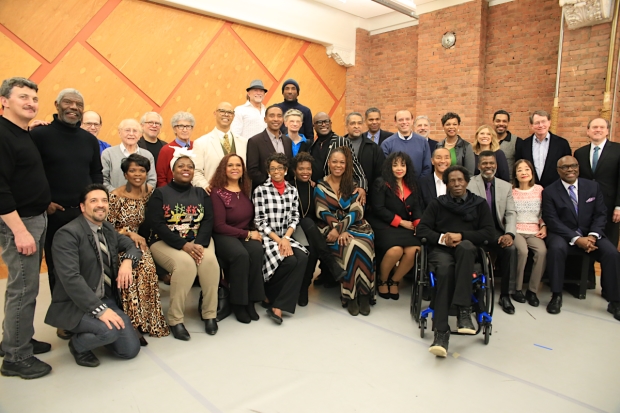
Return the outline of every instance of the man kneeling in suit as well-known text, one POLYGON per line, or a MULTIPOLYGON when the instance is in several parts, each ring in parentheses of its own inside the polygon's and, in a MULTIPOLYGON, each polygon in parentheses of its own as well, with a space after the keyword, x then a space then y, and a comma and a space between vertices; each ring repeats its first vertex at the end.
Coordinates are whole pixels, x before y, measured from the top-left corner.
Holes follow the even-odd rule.
POLYGON ((579 178, 579 163, 573 156, 564 156, 556 163, 560 179, 546 187, 542 196, 542 209, 543 219, 548 226, 547 247, 547 270, 551 286, 552 298, 547 307, 547 312, 554 314, 560 313, 562 302, 562 292, 566 259, 570 249, 580 248, 590 254, 601 263, 602 274, 601 281, 605 295, 609 303, 607 310, 615 319, 620 320, 619 260, 620 256, 615 246, 605 237, 604 230, 606 223, 606 209, 602 192, 597 182, 579 178))
POLYGON ((53 256, 58 282, 53 290, 52 301, 44 321, 49 325, 67 330, 74 333, 69 343, 69 348, 78 365, 89 367, 98 367, 99 361, 91 350, 105 345, 116 356, 126 359, 134 358, 140 350, 139 338, 128 316, 117 306, 118 289, 128 288, 132 281, 132 266, 137 264, 142 254, 140 250, 128 237, 118 234, 106 219, 108 212, 108 193, 102 184, 91 184, 85 188, 80 199, 81 215, 60 229, 54 237, 52 246, 53 256), (125 253, 119 266, 119 252, 125 253))

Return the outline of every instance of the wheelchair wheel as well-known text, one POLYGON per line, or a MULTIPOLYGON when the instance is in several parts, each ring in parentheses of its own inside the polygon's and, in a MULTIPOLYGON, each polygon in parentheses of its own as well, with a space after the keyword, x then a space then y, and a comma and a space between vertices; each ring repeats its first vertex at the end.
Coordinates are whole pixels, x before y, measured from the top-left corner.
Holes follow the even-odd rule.
POLYGON ((426 318, 423 318, 419 320, 420 336, 422 338, 424 338, 427 325, 427 320, 426 318))
POLYGON ((486 324, 483 328, 484 336, 484 344, 487 346, 490 340, 490 336, 492 333, 492 324, 488 323, 490 324, 486 324))
POLYGON ((422 294, 423 286, 421 281, 423 276, 422 255, 418 252, 415 257, 414 264, 414 280, 412 284, 412 291, 410 307, 410 312, 416 322, 420 323, 420 317, 422 301, 422 294))

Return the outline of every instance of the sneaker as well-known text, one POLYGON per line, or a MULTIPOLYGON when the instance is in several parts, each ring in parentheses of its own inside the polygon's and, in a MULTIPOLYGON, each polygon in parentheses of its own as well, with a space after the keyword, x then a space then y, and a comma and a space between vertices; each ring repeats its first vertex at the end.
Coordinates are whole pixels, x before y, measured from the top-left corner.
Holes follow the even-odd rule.
POLYGON ((462 334, 469 334, 473 335, 477 332, 472 321, 471 314, 471 306, 463 307, 465 306, 459 307, 459 311, 457 315, 457 322, 458 332, 462 334))
POLYGON ((23 379, 33 379, 42 377, 50 373, 53 367, 33 356, 26 359, 16 362, 11 362, 3 361, 0 372, 3 376, 17 376, 23 379))
POLYGON ((450 332, 449 330, 445 332, 434 331, 434 340, 432 344, 429 349, 431 353, 438 357, 446 357, 447 355, 449 342, 450 332))
MULTIPOLYGON (((51 349, 51 344, 45 342, 41 342, 36 340, 32 338, 30 341, 33 346, 33 354, 41 354, 49 352, 51 349)), ((2 349, 2 342, 0 342, 0 357, 4 357, 5 353, 2 349)))

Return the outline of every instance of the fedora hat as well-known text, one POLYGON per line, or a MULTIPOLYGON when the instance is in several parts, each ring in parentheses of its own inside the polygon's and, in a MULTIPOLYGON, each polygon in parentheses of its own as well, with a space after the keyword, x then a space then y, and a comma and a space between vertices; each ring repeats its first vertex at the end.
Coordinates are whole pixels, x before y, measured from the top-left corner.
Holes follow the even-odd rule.
POLYGON ((258 79, 254 80, 253 80, 250 85, 246 90, 247 91, 251 90, 252 89, 262 89, 265 93, 269 91, 264 87, 262 80, 258 79))

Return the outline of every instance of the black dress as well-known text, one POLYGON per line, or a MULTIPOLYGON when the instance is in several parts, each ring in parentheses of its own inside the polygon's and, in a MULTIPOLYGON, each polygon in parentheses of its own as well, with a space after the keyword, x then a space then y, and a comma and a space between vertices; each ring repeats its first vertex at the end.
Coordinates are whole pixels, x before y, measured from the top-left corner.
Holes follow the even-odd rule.
POLYGON ((375 234, 375 246, 377 253, 383 255, 391 248, 397 246, 404 247, 421 245, 413 231, 397 225, 400 220, 415 221, 420 219, 423 213, 418 192, 409 193, 404 201, 395 194, 394 192, 382 178, 377 178, 374 183, 372 190, 372 216, 368 218, 375 234))

